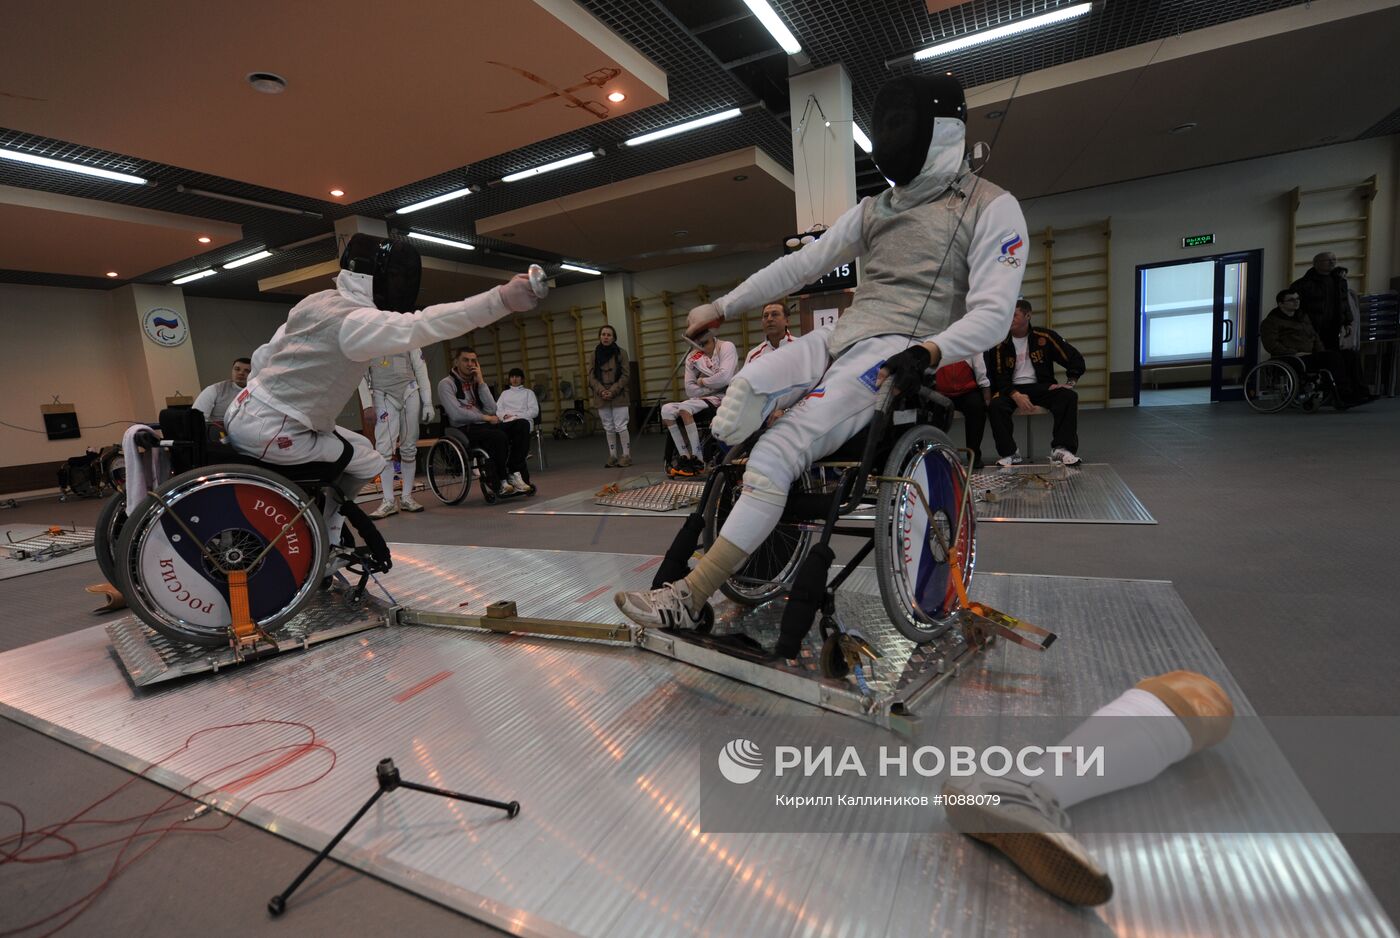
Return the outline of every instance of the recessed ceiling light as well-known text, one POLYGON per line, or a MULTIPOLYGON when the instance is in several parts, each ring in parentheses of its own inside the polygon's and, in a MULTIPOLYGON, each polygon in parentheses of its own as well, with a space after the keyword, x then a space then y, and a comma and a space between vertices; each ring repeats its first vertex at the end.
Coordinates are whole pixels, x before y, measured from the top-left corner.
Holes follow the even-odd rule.
POLYGON ((118 272, 114 271, 106 271, 106 276, 110 278, 114 278, 118 277, 118 272))
POLYGON ((212 239, 208 236, 201 235, 197 237, 198 243, 205 244, 211 243, 212 239))
POLYGON ((737 174, 732 177, 732 181, 739 182, 747 181, 748 177, 746 174, 737 174))
POLYGON ((1196 121, 1188 121, 1170 128, 1168 133, 1174 135, 1178 135, 1190 132, 1198 126, 1196 121))
POLYGON ((267 250, 263 250, 253 254, 247 255, 229 262, 223 265, 224 270, 235 269, 244 265, 250 263, 272 256, 272 252, 267 250))
POLYGON ((286 90, 287 82, 281 76, 268 72, 252 72, 245 77, 247 81, 253 89, 262 93, 272 95, 279 94, 286 90))
POLYGON ((618 91, 614 91, 607 96, 609 101, 616 103, 620 103, 626 99, 626 95, 623 93, 618 91))
POLYGON ((689 231, 685 229, 677 229, 673 231, 673 236, 677 238, 683 238, 689 236, 689 231))
POLYGON ((49 168, 123 182, 144 185, 148 180, 137 176, 113 171, 87 165, 53 159, 18 150, 0 149, 0 158, 49 168))
POLYGON ((337 198, 344 196, 345 194, 344 190, 337 188, 330 190, 330 195, 337 198))
POLYGON ((213 269, 207 269, 174 280, 170 283, 174 285, 181 285, 213 275, 217 272, 213 269))
POLYGON ((985 117, 988 119, 999 119, 1005 115, 1006 111, 1002 109, 997 109, 986 113, 985 117))

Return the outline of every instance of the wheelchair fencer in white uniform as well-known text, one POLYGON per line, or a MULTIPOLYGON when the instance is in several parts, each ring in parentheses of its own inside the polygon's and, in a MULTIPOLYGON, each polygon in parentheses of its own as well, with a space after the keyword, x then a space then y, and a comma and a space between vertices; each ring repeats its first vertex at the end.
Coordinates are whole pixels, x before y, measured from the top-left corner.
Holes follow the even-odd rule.
MULTIPOLYGON (((756 432, 777 408, 785 412, 755 443, 747 461, 742 490, 716 540, 688 576, 650 591, 618 593, 615 601, 626 616, 641 627, 695 627, 708 598, 759 548, 781 520, 791 487, 814 463, 862 431, 874 417, 877 386, 891 372, 902 393, 916 394, 923 372, 943 359, 956 360, 990 348, 1006 334, 1023 275, 1027 248, 1025 221, 1016 198, 973 173, 965 154, 965 102, 961 87, 950 76, 900 78, 886 83, 877 95, 872 125, 873 157, 893 187, 843 213, 821 237, 750 276, 729 293, 691 311, 686 332, 692 338, 715 328, 730 311, 753 308, 784 296, 842 263, 862 257, 865 271, 852 303, 834 326, 816 330, 744 367, 734 379, 710 429, 723 443, 738 444, 756 432)), ((775 653, 793 658, 810 622, 800 634, 785 632, 775 653)))
MULTIPOLYGON (((341 507, 352 511, 353 497, 384 468, 384 459, 363 435, 335 426, 335 417, 355 391, 370 358, 402 354, 492 323, 510 313, 533 310, 548 288, 538 267, 482 294, 456 302, 415 309, 422 264, 409 244, 357 234, 346 245, 334 288, 313 294, 297 304, 269 342, 254 352, 252 377, 225 414, 229 450, 202 438, 155 440, 149 428, 135 427, 133 449, 182 453, 187 471, 163 481, 159 460, 150 460, 144 484, 129 488, 128 511, 113 552, 119 584, 134 611, 147 623, 179 641, 218 646, 275 627, 300 611, 335 564, 343 523, 341 507), (322 493, 325 516, 301 487, 308 484, 322 493)), ((374 563, 387 570, 386 548, 374 563)), ((174 436, 197 437, 203 426, 174 436)))

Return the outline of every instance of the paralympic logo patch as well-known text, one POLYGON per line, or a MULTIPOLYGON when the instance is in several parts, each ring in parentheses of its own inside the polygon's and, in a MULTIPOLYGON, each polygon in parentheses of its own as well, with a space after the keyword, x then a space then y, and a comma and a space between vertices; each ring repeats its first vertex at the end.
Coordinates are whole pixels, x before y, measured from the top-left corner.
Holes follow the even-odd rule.
POLYGON ((183 317, 175 310, 165 307, 155 307, 148 310, 143 317, 143 329, 147 337, 154 343, 163 347, 171 348, 183 344, 188 337, 188 326, 183 317))
POLYGON ((1016 256, 1016 252, 1024 246, 1024 241, 1018 233, 1012 232, 1003 237, 1000 247, 1000 254, 997 259, 998 263, 1013 267, 1021 267, 1022 260, 1016 256))

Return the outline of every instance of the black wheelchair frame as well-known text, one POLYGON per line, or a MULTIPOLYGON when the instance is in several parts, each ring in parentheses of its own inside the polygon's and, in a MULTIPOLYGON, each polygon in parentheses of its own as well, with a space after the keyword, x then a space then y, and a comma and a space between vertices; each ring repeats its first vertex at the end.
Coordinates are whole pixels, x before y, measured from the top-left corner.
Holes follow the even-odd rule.
POLYGON ((1291 406, 1311 414, 1328 399, 1335 399, 1337 394, 1335 378, 1327 368, 1321 368, 1310 371, 1300 355, 1280 355, 1269 358, 1253 367, 1245 377, 1243 384, 1246 402, 1255 412, 1267 414, 1278 412, 1291 406))

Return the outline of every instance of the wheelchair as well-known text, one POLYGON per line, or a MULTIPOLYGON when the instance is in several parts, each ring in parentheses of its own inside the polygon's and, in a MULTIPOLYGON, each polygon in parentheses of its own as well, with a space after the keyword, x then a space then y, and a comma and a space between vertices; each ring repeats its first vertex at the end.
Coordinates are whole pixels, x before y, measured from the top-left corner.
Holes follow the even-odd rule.
POLYGON ((1261 362, 1248 372, 1244 380, 1244 392, 1247 403, 1254 411, 1265 414, 1278 412, 1288 407, 1296 407, 1309 414, 1336 395, 1335 380, 1328 369, 1309 371, 1303 359, 1295 355, 1282 355, 1261 362))
POLYGON ((360 601, 371 576, 393 566, 387 544, 361 508, 334 486, 353 453, 347 441, 338 460, 286 466, 261 462, 209 437, 202 413, 185 407, 163 410, 158 429, 142 425, 127 435, 128 492, 107 501, 94 538, 99 564, 139 619, 166 637, 182 644, 212 647, 231 645, 237 654, 255 650, 260 641, 276 645, 269 633, 298 614, 343 569, 360 575, 350 599, 360 601), (338 508, 346 521, 339 545, 327 545, 323 514, 328 506, 338 508), (143 462, 140 492, 131 480, 131 463, 143 462), (356 547, 352 528, 364 542, 356 547))
MULTIPOLYGON (((499 487, 502 476, 500 470, 484 449, 473 444, 462 430, 455 427, 444 427, 442 434, 429 450, 426 459, 426 472, 429 488, 440 501, 447 505, 457 505, 465 500, 470 491, 473 478, 478 480, 483 500, 490 506, 500 501, 499 487)), ((532 485, 527 495, 535 495, 536 488, 532 485)))
MULTIPOLYGON (((701 459, 704 467, 702 474, 707 473, 720 464, 725 455, 726 449, 710 432, 710 426, 717 409, 710 407, 694 416, 701 447, 701 459)), ((666 436, 664 448, 663 469, 670 478, 688 478, 692 475, 680 466, 680 455, 670 434, 663 425, 662 429, 666 436)))
MULTIPOLYGON (((875 417, 867 431, 817 462, 794 482, 778 527, 721 587, 725 596, 743 605, 757 605, 786 596, 778 646, 770 657, 791 659, 820 615, 823 671, 832 677, 845 676, 838 644, 842 632, 835 619, 835 592, 872 552, 880 596, 891 622, 904 637, 919 644, 935 641, 960 622, 958 613, 971 581, 975 559, 975 519, 968 479, 971 455, 955 449, 946 434, 954 412, 950 400, 933 389, 930 371, 916 399, 899 403, 888 383, 877 396, 875 417), (829 542, 834 535, 853 536, 865 541, 840 572, 829 578, 834 555, 829 542), (875 520, 869 528, 842 520, 873 505, 875 520)), ((699 511, 689 517, 659 566, 652 588, 684 577, 697 542, 712 546, 740 491, 746 459, 757 435, 732 449, 707 480, 699 511)), ((698 632, 707 633, 713 626, 713 611, 706 606, 698 632)))

